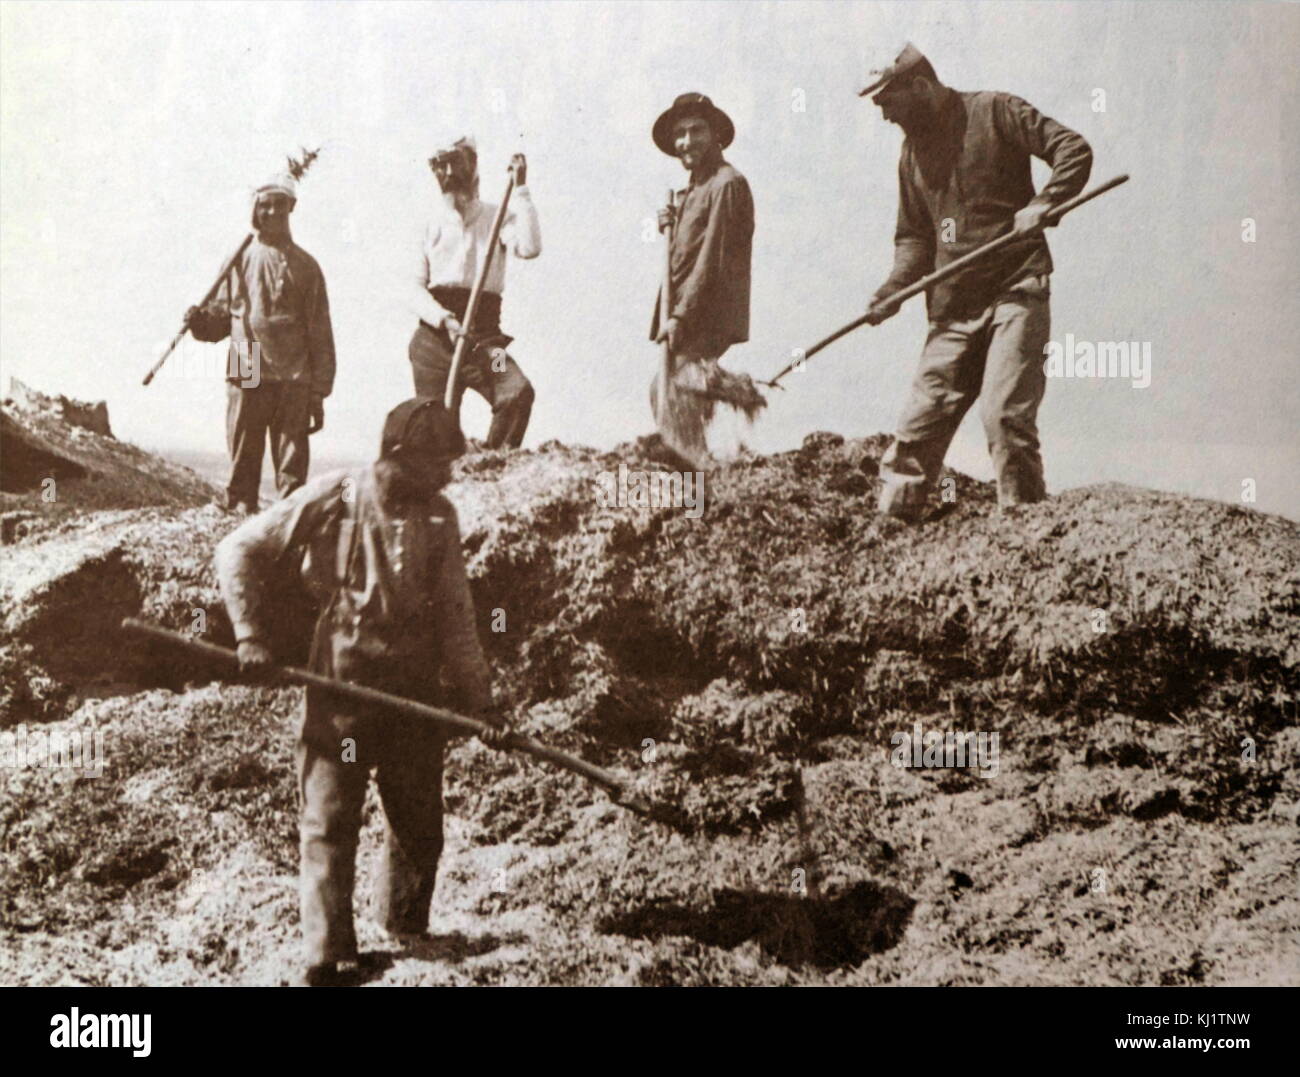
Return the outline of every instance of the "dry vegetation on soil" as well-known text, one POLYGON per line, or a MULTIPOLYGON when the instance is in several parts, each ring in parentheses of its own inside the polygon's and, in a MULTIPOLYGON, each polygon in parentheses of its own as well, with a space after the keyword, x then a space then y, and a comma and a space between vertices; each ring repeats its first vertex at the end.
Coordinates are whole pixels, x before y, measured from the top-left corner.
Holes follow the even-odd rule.
MULTIPOLYGON (((1179 984, 1300 982, 1298 661, 1300 657, 1300 536, 1294 523, 1225 505, 1116 486, 1074 490, 1010 519, 995 515, 990 489, 955 473, 957 500, 948 513, 914 530, 872 514, 882 442, 813 434, 797 452, 739 459, 707 479, 705 512, 602 507, 596 483, 619 467, 653 469, 630 448, 609 455, 557 446, 463 460, 454 486, 481 622, 501 693, 524 730, 627 775, 689 816, 688 833, 643 822, 569 774, 459 740, 447 766, 448 833, 429 944, 407 954, 386 949, 365 916, 381 827, 377 802, 369 801, 356 900, 361 944, 390 955, 373 983, 648 984, 1179 984), (983 730, 1000 736, 999 773, 891 767, 891 736, 919 722, 927 730, 983 730)), ((114 628, 132 614, 185 630, 201 607, 210 639, 230 642, 209 564, 212 545, 236 522, 181 484, 165 498, 62 515, 11 531, 0 565, 2 723, 104 732, 105 776, 68 782, 48 769, 0 770, 0 983, 275 984, 289 978, 296 956, 295 689, 223 684, 168 653, 145 654, 114 628)))

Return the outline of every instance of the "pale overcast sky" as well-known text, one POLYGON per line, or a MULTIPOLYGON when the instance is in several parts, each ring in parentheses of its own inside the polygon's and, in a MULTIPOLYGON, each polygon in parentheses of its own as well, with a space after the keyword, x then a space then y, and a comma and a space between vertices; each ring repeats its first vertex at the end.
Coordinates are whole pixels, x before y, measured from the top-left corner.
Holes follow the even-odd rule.
MULTIPOLYGON (((340 371, 314 451, 332 458, 372 456, 383 412, 412 391, 405 349, 415 322, 400 302, 400 279, 435 189, 424 161, 439 130, 461 127, 479 138, 484 198, 497 199, 510 153, 526 151, 545 244, 540 260, 509 265, 504 317, 516 357, 539 390, 528 446, 550 439, 608 447, 652 428, 646 392, 658 356, 646 336, 662 253, 643 225, 684 173, 650 142, 651 122, 682 91, 706 92, 735 119, 738 135, 726 156, 751 182, 756 204, 751 342, 728 353, 733 367, 768 378, 790 355, 858 314, 891 265, 899 133, 856 93, 871 57, 911 39, 952 87, 1012 91, 1087 137, 1095 151, 1093 183, 1127 171, 1133 181, 1076 213, 1052 234, 1054 339, 1150 342, 1152 383, 1053 380, 1040 416, 1051 489, 1112 479, 1239 501, 1243 479, 1256 480, 1259 508, 1300 516, 1296 390, 1297 148, 1299 11, 1295 5, 1240 3, 737 3, 211 4, 5 4, 0 12, 0 366, 43 390, 108 401, 118 435, 146 446, 223 450, 224 388, 194 362, 142 389, 139 379, 248 226, 247 193, 299 146, 325 145, 293 216, 295 239, 323 265, 333 308, 340 371), (1255 242, 1243 242, 1244 219, 1254 220, 1255 242)), ((861 330, 811 361, 745 437, 756 450, 786 450, 816 429, 856 436, 893 430, 924 336, 920 300, 882 328, 861 330)), ((992 475, 977 415, 969 416, 948 461, 984 479, 992 475)), ((471 395, 463 416, 469 434, 486 431, 487 409, 471 395)))

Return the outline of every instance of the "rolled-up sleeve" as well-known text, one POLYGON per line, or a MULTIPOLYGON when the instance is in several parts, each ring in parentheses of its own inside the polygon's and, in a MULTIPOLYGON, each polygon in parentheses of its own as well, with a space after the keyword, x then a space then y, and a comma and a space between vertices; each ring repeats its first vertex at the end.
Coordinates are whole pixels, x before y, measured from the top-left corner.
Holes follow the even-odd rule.
POLYGON ((514 256, 525 260, 537 257, 541 252, 541 239, 539 219, 528 186, 519 186, 514 189, 502 227, 501 242, 514 256))

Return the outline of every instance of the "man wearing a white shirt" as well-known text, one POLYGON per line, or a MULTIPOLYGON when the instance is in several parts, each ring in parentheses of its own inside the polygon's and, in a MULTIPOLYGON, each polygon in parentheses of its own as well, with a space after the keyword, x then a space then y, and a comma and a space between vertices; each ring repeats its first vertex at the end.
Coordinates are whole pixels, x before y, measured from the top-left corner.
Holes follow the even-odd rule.
POLYGON ((500 315, 507 251, 519 258, 532 259, 542 250, 538 220, 526 183, 526 162, 523 154, 515 154, 510 165, 515 184, 473 326, 463 326, 469 297, 487 251, 497 206, 479 200, 476 146, 472 137, 463 136, 438 149, 428 161, 441 190, 441 198, 423 234, 409 293, 413 310, 421 320, 408 347, 416 394, 443 399, 457 339, 468 331, 470 339, 457 378, 456 408, 466 387, 474 389, 490 404, 493 416, 487 439, 489 448, 519 447, 527 427, 534 398, 532 385, 505 349, 513 338, 501 332, 500 315))

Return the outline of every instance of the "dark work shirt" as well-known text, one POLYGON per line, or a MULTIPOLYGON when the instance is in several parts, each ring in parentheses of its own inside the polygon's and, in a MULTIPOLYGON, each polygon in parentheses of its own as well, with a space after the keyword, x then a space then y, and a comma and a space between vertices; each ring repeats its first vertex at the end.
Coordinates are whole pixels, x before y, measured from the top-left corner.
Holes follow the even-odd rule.
MULTIPOLYGON (((903 144, 899 165, 899 201, 893 270, 874 298, 883 298, 1013 229, 1014 213, 1032 202, 1054 206, 1081 192, 1093 164, 1090 146, 1080 135, 1047 117, 1016 96, 997 92, 949 92, 936 128, 921 138, 909 135, 903 144), (1034 194, 1030 157, 1038 157, 1052 165, 1052 175, 1041 192, 1034 194)), ((1008 288, 1024 278, 1049 275, 1053 267, 1046 240, 1040 232, 930 288, 926 296, 930 321, 941 322, 975 317, 1008 288)))
MULTIPOLYGON (((191 327, 197 340, 217 341, 229 336, 234 348, 256 341, 260 346, 260 380, 301 383, 323 396, 331 394, 335 373, 335 351, 327 293, 322 271, 314 258, 290 240, 273 245, 256 238, 246 248, 209 305, 191 327)), ((233 355, 228 380, 239 380, 242 367, 233 355)))
MULTIPOLYGON (((724 160, 712 174, 678 193, 678 220, 672 236, 671 257, 673 296, 672 315, 680 320, 684 332, 683 351, 719 352, 731 344, 748 341, 751 258, 754 210, 750 189, 745 178, 724 160)), ((657 302, 651 328, 651 340, 659 334, 659 306, 657 302)))

